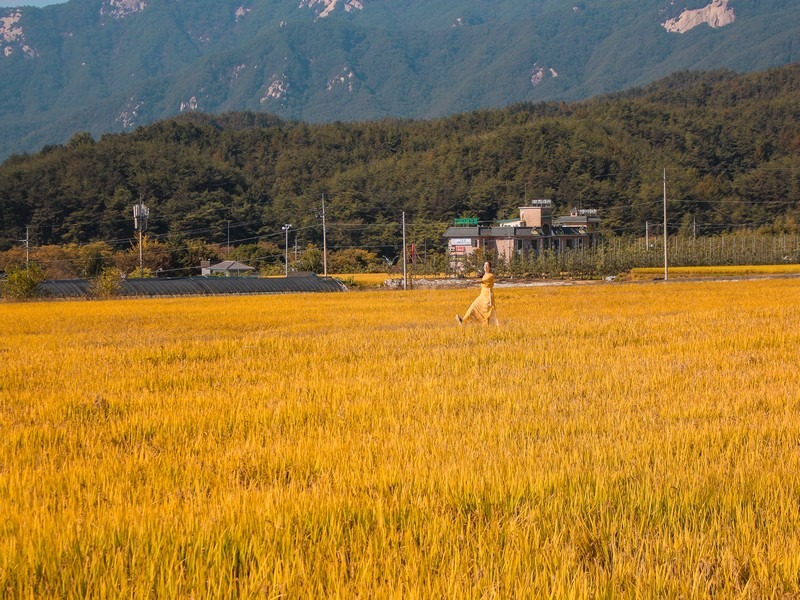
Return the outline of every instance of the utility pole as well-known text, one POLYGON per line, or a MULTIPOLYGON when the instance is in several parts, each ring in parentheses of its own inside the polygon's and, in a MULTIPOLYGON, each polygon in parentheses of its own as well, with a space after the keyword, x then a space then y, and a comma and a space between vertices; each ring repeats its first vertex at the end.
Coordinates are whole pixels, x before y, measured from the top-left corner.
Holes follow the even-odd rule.
POLYGON ((324 276, 326 279, 328 275, 327 266, 327 247, 326 224, 325 197, 325 194, 323 192, 322 197, 322 215, 323 237, 323 262, 324 276))
POLYGON ((667 204, 666 181, 666 170, 664 167, 663 178, 663 212, 664 246, 664 281, 668 281, 668 248, 667 215, 667 204))
POLYGON ((227 223, 227 250, 226 257, 229 257, 230 251, 230 220, 228 220, 227 223))
POLYGON ((402 214, 402 237, 403 235, 402 243, 403 247, 402 251, 403 257, 403 289, 407 291, 407 268, 406 245, 406 226, 405 211, 402 214))
POLYGON ((19 241, 24 244, 26 251, 26 269, 30 268, 29 267, 29 241, 30 243, 29 234, 29 226, 26 226, 26 235, 25 239, 19 241))
POLYGON ((143 233, 147 228, 147 222, 149 215, 149 210, 143 203, 142 195, 140 193, 139 203, 133 206, 134 225, 135 229, 138 233, 139 253, 139 278, 143 277, 143 233))
POLYGON ((293 226, 290 224, 285 224, 282 228, 285 234, 285 276, 288 277, 288 235, 289 229, 293 226))
POLYGON ((649 221, 646 220, 645 236, 645 240, 646 250, 649 250, 649 221))

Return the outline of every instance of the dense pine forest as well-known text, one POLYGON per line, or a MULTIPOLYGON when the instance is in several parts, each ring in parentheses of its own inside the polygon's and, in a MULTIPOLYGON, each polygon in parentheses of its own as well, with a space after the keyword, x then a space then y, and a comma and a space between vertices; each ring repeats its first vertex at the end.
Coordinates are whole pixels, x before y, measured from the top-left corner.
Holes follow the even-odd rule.
POLYGON ((96 140, 86 133, 75 134, 67 144, 47 147, 37 154, 12 156, 0 166, 0 251, 19 249, 24 238, 31 247, 67 245, 125 250, 134 242, 132 206, 141 199, 151 210, 147 240, 170 251, 158 268, 190 267, 212 246, 260 249, 278 260, 284 243, 283 224, 291 223, 291 245, 322 244, 321 205, 325 195, 329 250, 363 251, 389 257, 398 253, 402 212, 420 242, 440 247, 442 230, 454 217, 473 216, 484 222, 515 215, 528 198, 552 198, 557 215, 575 207, 599 209, 606 239, 644 235, 647 222, 660 228, 664 172, 666 168, 670 235, 712 236, 745 230, 795 234, 800 213, 800 64, 759 73, 740 75, 731 72, 679 73, 647 87, 583 102, 522 104, 428 121, 391 120, 311 125, 253 113, 189 114, 142 127, 129 134, 107 134, 96 140))

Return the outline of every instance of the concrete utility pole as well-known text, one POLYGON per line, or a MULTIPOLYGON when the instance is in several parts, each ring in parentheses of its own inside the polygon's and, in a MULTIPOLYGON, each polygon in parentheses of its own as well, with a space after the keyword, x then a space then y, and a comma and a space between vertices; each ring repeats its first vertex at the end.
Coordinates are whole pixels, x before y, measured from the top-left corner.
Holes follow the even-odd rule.
POLYGON ((143 277, 143 233, 147 228, 147 222, 149 215, 149 210, 143 203, 142 196, 140 195, 139 203, 133 206, 134 225, 135 229, 138 233, 139 253, 139 278, 143 277))
POLYGON ((288 235, 289 229, 293 226, 290 224, 286 224, 281 228, 285 233, 285 276, 288 277, 288 251, 289 247, 288 242, 288 235))
POLYGON ((26 269, 29 268, 29 245, 30 241, 29 234, 29 226, 26 226, 26 235, 25 239, 19 241, 24 244, 26 251, 26 269))
POLYGON ((402 251, 403 255, 403 289, 407 291, 407 268, 406 245, 406 226, 405 211, 402 214, 402 243, 403 247, 402 251))
POLYGON ((664 280, 668 281, 668 252, 667 217, 667 204, 666 181, 666 170, 664 167, 663 182, 663 212, 664 246, 664 280))
POLYGON ((325 195, 324 192, 322 195, 322 215, 323 237, 323 262, 324 276, 326 279, 328 275, 327 266, 327 247, 326 224, 325 195))

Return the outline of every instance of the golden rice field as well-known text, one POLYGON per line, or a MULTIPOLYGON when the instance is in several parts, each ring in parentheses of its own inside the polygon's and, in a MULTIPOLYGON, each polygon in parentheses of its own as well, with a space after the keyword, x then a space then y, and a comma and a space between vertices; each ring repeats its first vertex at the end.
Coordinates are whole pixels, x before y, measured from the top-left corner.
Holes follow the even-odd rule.
MULTIPOLYGON (((703 266, 669 267, 668 272, 669 277, 734 277, 760 275, 768 276, 777 275, 795 275, 800 274, 800 264, 784 264, 780 265, 741 265, 719 266, 703 266)), ((644 267, 631 269, 631 275, 633 279, 663 277, 664 272, 663 268, 644 267)))
MULTIPOLYGON (((332 276, 342 281, 347 285, 359 288, 377 288, 384 287, 387 280, 394 282, 396 286, 402 285, 402 272, 389 274, 385 273, 369 273, 337 274, 332 276)), ((418 275, 409 271, 408 276, 408 280, 410 284, 421 279, 447 279, 451 277, 444 273, 433 275, 418 275)))
POLYGON ((800 279, 575 286, 497 289, 500 329, 457 328, 453 314, 464 311, 477 290, 367 291, 355 294, 0 304, 0 593, 3 597, 194 598, 586 598, 799 597, 800 580, 800 279))
POLYGON ((355 284, 356 287, 362 287, 373 288, 382 287, 387 279, 398 279, 402 280, 402 275, 389 275, 386 273, 357 273, 355 274, 337 274, 332 276, 350 285, 355 284))

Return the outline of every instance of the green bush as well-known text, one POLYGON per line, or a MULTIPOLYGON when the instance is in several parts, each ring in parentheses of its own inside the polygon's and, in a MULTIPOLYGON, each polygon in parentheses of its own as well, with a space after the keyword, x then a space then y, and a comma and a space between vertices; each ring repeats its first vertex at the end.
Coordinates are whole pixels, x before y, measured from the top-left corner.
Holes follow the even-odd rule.
POLYGON ((120 290, 123 273, 119 268, 114 267, 110 267, 102 270, 98 276, 92 281, 91 288, 93 296, 103 299, 107 299, 118 295, 120 290))
POLYGON ((44 270, 38 265, 33 263, 26 267, 18 267, 9 269, 2 287, 2 293, 5 298, 19 301, 32 299, 39 295, 39 284, 45 280, 44 270))

